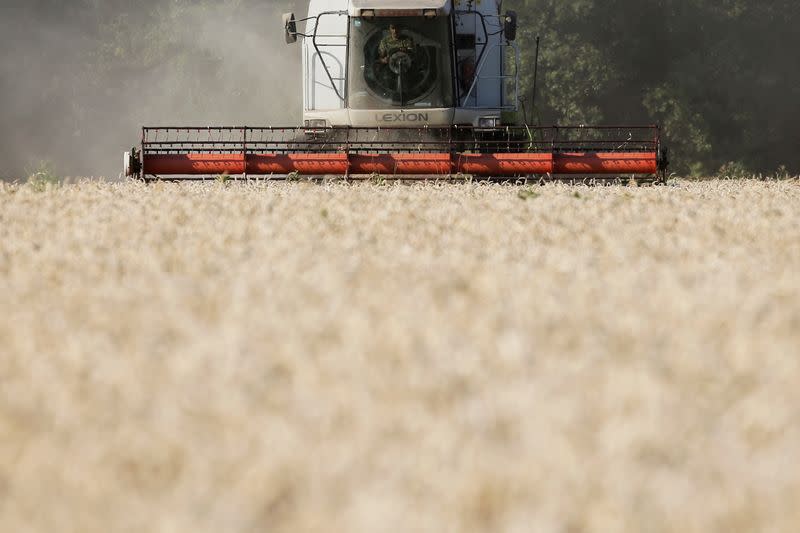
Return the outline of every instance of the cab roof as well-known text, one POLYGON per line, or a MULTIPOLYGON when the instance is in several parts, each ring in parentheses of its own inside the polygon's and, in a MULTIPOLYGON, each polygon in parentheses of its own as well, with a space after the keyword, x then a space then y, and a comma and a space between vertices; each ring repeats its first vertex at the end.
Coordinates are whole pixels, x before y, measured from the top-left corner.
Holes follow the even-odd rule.
POLYGON ((389 10, 411 10, 434 9, 438 10, 440 14, 449 14, 451 5, 451 0, 351 0, 350 5, 350 16, 359 16, 362 9, 389 10))

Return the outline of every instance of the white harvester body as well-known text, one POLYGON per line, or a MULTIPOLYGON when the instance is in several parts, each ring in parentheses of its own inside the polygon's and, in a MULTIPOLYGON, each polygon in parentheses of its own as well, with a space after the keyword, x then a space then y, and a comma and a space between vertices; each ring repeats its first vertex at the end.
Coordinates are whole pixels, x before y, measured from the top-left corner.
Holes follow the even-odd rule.
POLYGON ((515 12, 502 13, 501 0, 309 0, 308 17, 298 20, 291 14, 283 15, 287 44, 302 38, 303 124, 286 127, 142 127, 141 145, 125 155, 125 174, 146 179, 203 179, 207 176, 268 176, 273 179, 290 176, 393 177, 403 179, 448 179, 461 176, 503 180, 523 178, 581 180, 593 179, 664 181, 669 161, 657 126, 532 126, 517 112, 519 52, 515 45, 517 21, 515 12))
POLYGON ((297 21, 306 27, 300 30, 292 17, 287 17, 287 40, 291 42, 302 35, 302 62, 304 126, 308 128, 341 127, 414 127, 465 126, 495 128, 515 121, 518 99, 517 50, 513 42, 516 25, 516 15, 501 13, 502 0, 310 0, 307 18, 297 21))

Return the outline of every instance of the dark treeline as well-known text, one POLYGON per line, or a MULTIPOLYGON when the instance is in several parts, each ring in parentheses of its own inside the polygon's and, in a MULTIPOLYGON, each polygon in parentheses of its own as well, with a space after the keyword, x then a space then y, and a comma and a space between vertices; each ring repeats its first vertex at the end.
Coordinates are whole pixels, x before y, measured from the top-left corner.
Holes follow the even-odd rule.
MULTIPOLYGON (((524 18, 521 42, 526 66, 533 61, 532 43, 536 34, 542 37, 539 115, 544 123, 559 122, 585 123, 656 122, 664 125, 677 171, 697 174, 715 172, 728 162, 752 171, 771 172, 783 164, 796 173, 800 168, 798 121, 800 117, 800 49, 797 29, 800 24, 800 2, 793 0, 758 1, 754 0, 518 0, 515 5, 524 18)), ((530 70, 526 68, 526 87, 531 87, 530 70)))
MULTIPOLYGON (((300 119, 299 47, 284 47, 279 15, 284 10, 303 12, 304 1, 224 0, 71 0, 7 0, 0 8, 0 43, 5 51, 0 66, 0 116, 3 126, 0 148, 0 175, 20 176, 39 160, 50 160, 63 175, 117 175, 122 150, 136 142, 138 127, 144 124, 296 124, 300 119)), ((800 171, 798 122, 800 118, 800 57, 796 29, 800 23, 800 3, 794 1, 706 0, 506 0, 505 7, 519 12, 524 99, 529 116, 539 123, 661 123, 665 129, 677 172, 708 175, 728 164, 755 172, 773 172, 783 165, 793 172, 800 171), (540 34, 542 46, 536 107, 531 112, 534 42, 540 34)))

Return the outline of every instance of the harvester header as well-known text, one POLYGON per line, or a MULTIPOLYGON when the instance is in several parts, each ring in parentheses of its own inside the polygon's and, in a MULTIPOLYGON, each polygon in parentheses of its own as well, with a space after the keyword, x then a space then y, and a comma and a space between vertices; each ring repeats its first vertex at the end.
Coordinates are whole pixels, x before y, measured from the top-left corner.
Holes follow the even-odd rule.
POLYGON ((483 178, 617 178, 655 181, 663 178, 668 164, 657 126, 569 127, 533 127, 519 111, 519 51, 516 44, 517 16, 512 12, 501 13, 501 0, 310 0, 307 17, 299 19, 293 14, 283 15, 283 29, 289 45, 301 39, 303 107, 302 127, 169 127, 143 128, 140 146, 125 155, 126 174, 146 179, 213 176, 218 174, 281 177, 293 175, 358 177, 364 175, 442 178, 468 174, 483 178))

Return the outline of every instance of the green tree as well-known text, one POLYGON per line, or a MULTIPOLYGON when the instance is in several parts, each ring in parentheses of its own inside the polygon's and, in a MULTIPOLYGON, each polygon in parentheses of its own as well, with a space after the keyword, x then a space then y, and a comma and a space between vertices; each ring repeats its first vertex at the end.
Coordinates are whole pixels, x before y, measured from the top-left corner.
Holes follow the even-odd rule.
POLYGON ((707 1, 649 0, 517 0, 515 7, 524 17, 520 39, 526 72, 523 87, 530 102, 535 35, 543 37, 536 118, 546 123, 567 122, 590 123, 657 122, 663 125, 679 171, 699 173, 714 171, 727 161, 737 161, 754 170, 771 171, 783 163, 800 170, 800 158, 791 147, 797 143, 796 124, 799 108, 795 103, 798 92, 800 53, 792 38, 800 18, 799 4, 783 0, 767 4, 750 0, 707 1))

